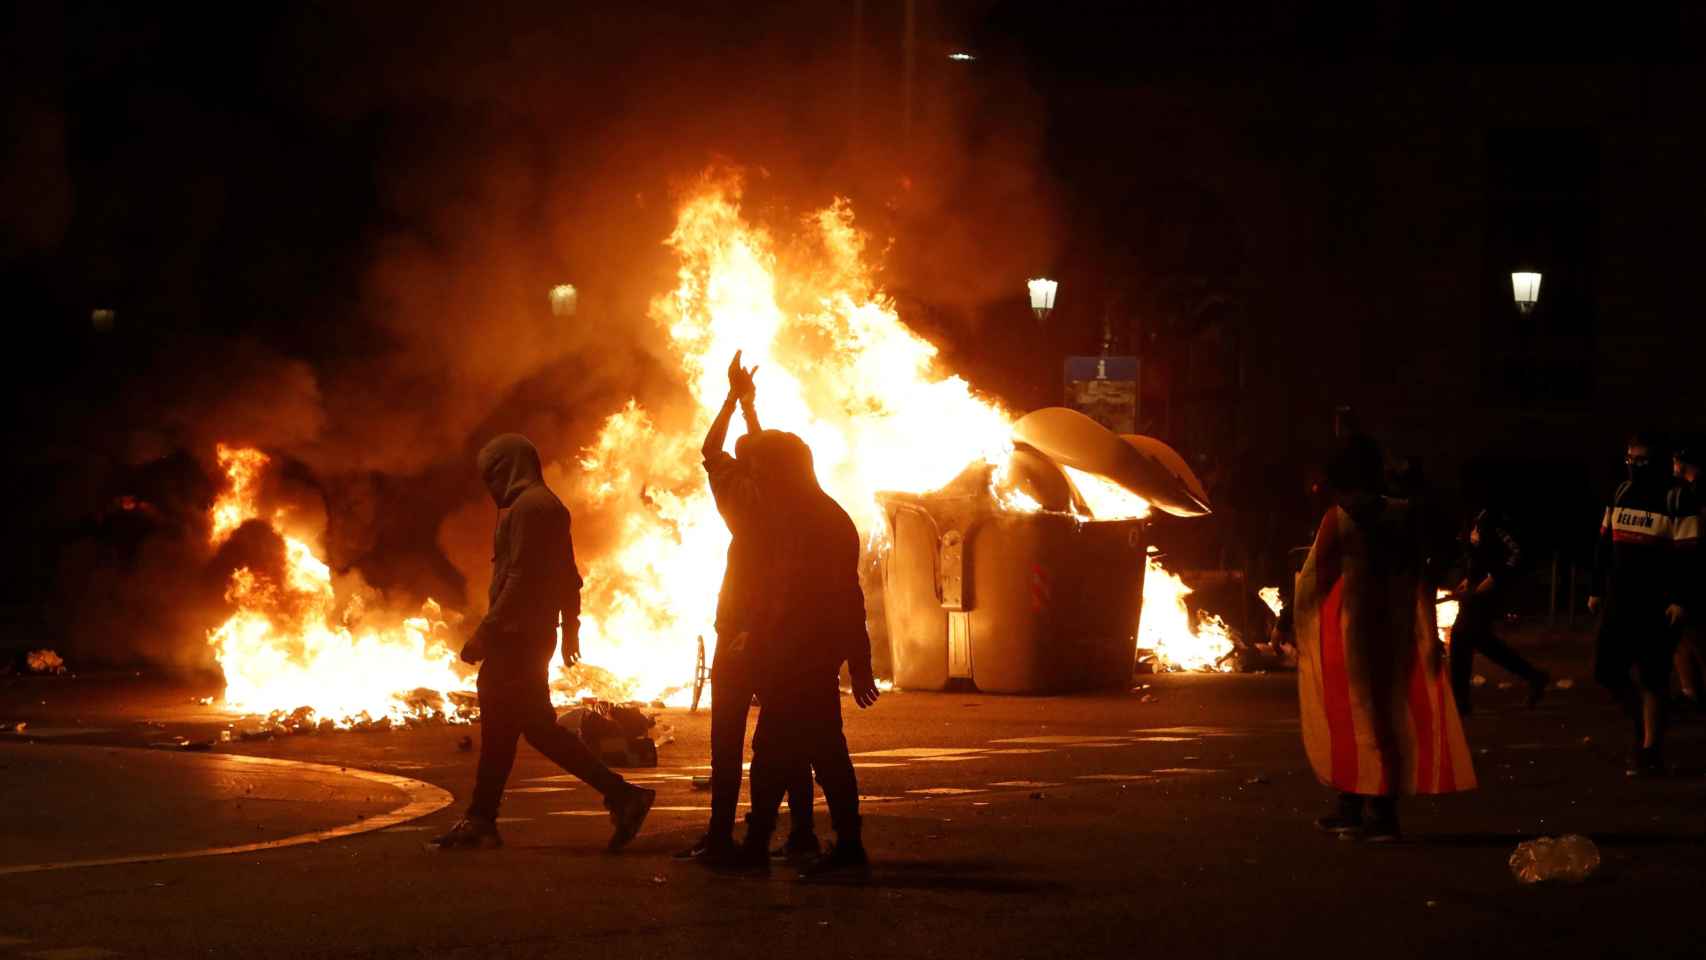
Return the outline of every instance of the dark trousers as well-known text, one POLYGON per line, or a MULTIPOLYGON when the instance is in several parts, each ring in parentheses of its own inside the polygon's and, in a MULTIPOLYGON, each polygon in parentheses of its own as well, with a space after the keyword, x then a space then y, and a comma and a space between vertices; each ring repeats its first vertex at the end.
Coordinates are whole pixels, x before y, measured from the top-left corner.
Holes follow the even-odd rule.
POLYGON ((1620 597, 1614 594, 1608 598, 1596 643, 1595 679, 1616 697, 1632 720, 1638 739, 1643 733, 1641 695, 1644 691, 1659 698, 1661 730, 1666 719, 1664 705, 1668 697, 1674 653, 1680 632, 1668 623, 1664 614, 1667 602, 1659 596, 1620 597))
POLYGON ((838 843, 857 846, 861 839, 857 780, 842 728, 837 674, 831 672, 769 685, 765 692, 753 741, 752 798, 749 837, 767 838, 775 825, 782 796, 790 782, 809 768, 822 788, 838 843))
POLYGON ((487 660, 482 666, 478 680, 481 721, 481 745, 474 792, 467 815, 495 820, 504 788, 515 759, 518 740, 523 737, 542 754, 604 795, 607 803, 631 789, 623 778, 604 765, 576 735, 559 726, 549 695, 547 664, 487 660))
MULTIPOLYGON (((712 667, 713 696, 711 710, 711 777, 712 809, 708 833, 716 838, 732 836, 741 786, 748 717, 755 690, 750 671, 744 663, 719 655, 712 667)), ((813 794, 810 768, 795 771, 785 786, 789 806, 791 834, 803 837, 814 833, 813 794)))
POLYGON ((1498 590, 1488 594, 1471 595, 1462 599, 1458 618, 1450 631, 1450 669, 1454 698, 1460 713, 1468 714, 1471 703, 1474 654, 1479 653, 1526 681, 1534 681, 1543 675, 1541 671, 1501 640, 1494 631, 1494 625, 1504 608, 1498 590))

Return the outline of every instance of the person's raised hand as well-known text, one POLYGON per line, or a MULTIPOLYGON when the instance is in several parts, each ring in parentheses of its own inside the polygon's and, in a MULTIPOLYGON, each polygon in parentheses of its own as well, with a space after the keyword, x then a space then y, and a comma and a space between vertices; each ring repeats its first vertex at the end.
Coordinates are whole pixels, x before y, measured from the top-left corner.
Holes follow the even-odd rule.
POLYGON ((1589 596, 1587 599, 1587 608, 1590 613, 1597 613, 1601 605, 1601 598, 1597 596, 1589 596))
POLYGON ((1684 607, 1673 603, 1667 607, 1665 613, 1667 621, 1673 627, 1681 624, 1685 617, 1684 607))

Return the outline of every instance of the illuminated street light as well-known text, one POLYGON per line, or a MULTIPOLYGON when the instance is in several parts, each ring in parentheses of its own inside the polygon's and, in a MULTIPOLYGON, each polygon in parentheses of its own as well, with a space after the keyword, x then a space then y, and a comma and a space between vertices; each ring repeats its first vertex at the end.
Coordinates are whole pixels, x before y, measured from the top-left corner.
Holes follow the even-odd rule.
POLYGON ((1538 299, 1542 276, 1539 272, 1512 272, 1513 295, 1519 310, 1524 316, 1532 311, 1538 299))
POLYGON ((576 312, 578 293, 575 287, 569 284, 562 284, 552 288, 549 295, 552 313, 559 317, 571 316, 576 312))
POLYGON ((1045 320, 1054 307, 1055 299, 1058 286, 1058 281, 1042 278, 1036 278, 1028 280, 1028 287, 1031 306, 1036 316, 1039 321, 1045 320))
POLYGON ((948 59, 958 62, 974 62, 977 58, 974 54, 962 51, 958 51, 949 54, 948 59))

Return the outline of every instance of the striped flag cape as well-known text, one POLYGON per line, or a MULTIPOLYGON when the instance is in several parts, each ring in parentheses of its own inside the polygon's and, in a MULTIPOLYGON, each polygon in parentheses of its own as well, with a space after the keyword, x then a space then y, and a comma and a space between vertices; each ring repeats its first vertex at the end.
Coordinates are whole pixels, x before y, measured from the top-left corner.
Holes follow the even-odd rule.
POLYGON ((1307 754, 1319 779, 1339 792, 1383 796, 1446 793, 1474 789, 1476 781, 1436 630, 1434 599, 1421 575, 1420 550, 1407 503, 1388 499, 1376 516, 1361 525, 1338 505, 1327 511, 1296 585, 1295 629, 1302 729, 1307 754))

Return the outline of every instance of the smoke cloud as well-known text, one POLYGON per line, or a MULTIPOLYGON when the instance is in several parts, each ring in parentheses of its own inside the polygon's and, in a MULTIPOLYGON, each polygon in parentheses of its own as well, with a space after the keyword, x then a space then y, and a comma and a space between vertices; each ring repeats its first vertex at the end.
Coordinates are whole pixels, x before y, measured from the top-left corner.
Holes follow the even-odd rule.
MULTIPOLYGON (((873 4, 856 73, 850 13, 777 7, 738 23, 715 22, 698 6, 498 5, 370 4, 272 13, 231 50, 193 53, 195 32, 178 14, 115 13, 103 29, 73 18, 41 27, 84 54, 84 73, 30 100, 34 139, 16 144, 14 161, 49 171, 54 191, 12 238, 66 265, 40 282, 44 306, 86 324, 73 336, 85 373, 112 402, 69 414, 39 446, 56 470, 93 477, 62 497, 41 529, 55 545, 55 634, 85 660, 202 665, 237 538, 216 553, 207 543, 206 511, 222 480, 212 459, 216 442, 259 447, 275 459, 267 493, 309 528, 335 572, 360 579, 393 608, 406 609, 428 596, 475 613, 483 607, 495 510, 474 477, 473 454, 492 433, 522 431, 541 447, 560 493, 603 420, 635 398, 663 425, 691 418, 690 399, 645 307, 675 281, 665 247, 679 192, 713 164, 745 171, 749 216, 784 226, 844 195, 887 256, 884 282, 929 335, 973 338, 979 308, 1016 295, 1019 279, 1048 261, 1059 233, 1040 155, 1044 117, 1018 68, 988 69, 977 86, 920 71, 911 130, 899 127, 899 35, 873 4), (122 136, 91 105, 125 77, 120 107, 144 111, 122 136), (225 72, 218 90, 159 67, 178 55, 225 72), (90 295, 115 301, 118 330, 87 329, 90 295), (579 288, 579 311, 556 317, 546 295, 559 282, 579 288), (115 533, 116 497, 148 504, 115 533), (94 595, 113 598, 97 612, 78 600, 94 595)), ((610 539, 609 519, 578 510, 575 531, 583 564, 610 539)), ((272 544, 252 530, 241 536, 259 564, 272 544)))

